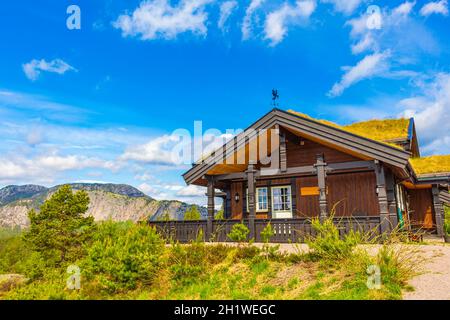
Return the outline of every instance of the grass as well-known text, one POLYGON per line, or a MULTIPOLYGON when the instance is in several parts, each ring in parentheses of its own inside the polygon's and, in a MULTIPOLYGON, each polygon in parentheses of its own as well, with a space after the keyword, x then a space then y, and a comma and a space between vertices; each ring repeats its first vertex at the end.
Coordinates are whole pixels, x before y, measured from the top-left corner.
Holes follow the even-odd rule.
POLYGON ((288 110, 290 113, 313 120, 317 122, 331 126, 354 134, 380 142, 399 148, 402 147, 387 141, 397 139, 405 139, 408 135, 409 119, 402 118, 398 119, 371 120, 367 121, 359 122, 343 126, 327 120, 313 118, 308 115, 292 110, 288 110))
POLYGON ((412 158, 409 160, 416 174, 421 175, 421 174, 440 173, 444 173, 450 172, 450 155, 435 155, 431 156, 416 158, 412 158))
POLYGON ((0 293, 0 299, 213 299, 217 300, 230 299, 400 299, 402 289, 408 289, 407 282, 417 264, 412 253, 400 248, 398 243, 386 242, 376 255, 371 255, 357 246, 363 235, 352 235, 347 238, 336 237, 336 227, 326 222, 322 225, 312 222, 319 236, 309 239, 310 251, 287 254, 277 251, 276 245, 269 255, 263 250, 249 243, 233 246, 195 242, 185 245, 174 243, 167 246, 161 245, 161 239, 150 228, 126 223, 109 222, 101 224, 92 244, 87 251, 87 256, 71 263, 81 267, 81 290, 70 290, 66 289, 67 266, 38 268, 43 263, 36 254, 25 247, 20 235, 14 233, 0 239, 0 257, 4 258, 0 267, 0 274, 19 273, 29 279, 27 283, 7 291, 0 293), (381 288, 369 289, 367 285, 367 267, 375 264, 381 269, 381 288))

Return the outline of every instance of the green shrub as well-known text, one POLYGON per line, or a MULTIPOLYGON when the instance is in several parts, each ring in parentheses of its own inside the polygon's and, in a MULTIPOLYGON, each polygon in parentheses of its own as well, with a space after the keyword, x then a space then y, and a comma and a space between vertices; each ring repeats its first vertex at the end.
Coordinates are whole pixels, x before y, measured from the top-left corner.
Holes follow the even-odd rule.
POLYGON ((35 279, 41 277, 46 267, 45 261, 41 254, 30 249, 26 242, 23 239, 21 235, 15 235, 8 238, 0 239, 0 274, 7 274, 9 273, 22 274, 31 279, 35 279))
POLYGON ((172 280, 182 285, 187 285, 202 275, 206 269, 206 245, 200 242, 193 242, 189 245, 174 244, 170 250, 169 261, 169 269, 171 272, 172 280))
POLYGON ((241 223, 236 223, 238 224, 234 224, 229 234, 227 235, 229 239, 235 242, 241 243, 247 241, 247 238, 250 231, 248 227, 245 224, 241 223))
POLYGON ((269 243, 271 239, 274 235, 274 231, 270 223, 270 221, 262 231, 261 230, 260 236, 261 234, 261 239, 263 242, 264 243, 269 243))
POLYGON ((408 280, 417 273, 422 263, 420 256, 415 247, 410 247, 398 244, 395 246, 391 244, 385 244, 380 249, 376 257, 376 265, 380 268, 381 282, 388 290, 398 295, 401 295, 401 288, 406 285, 408 280))
POLYGON ((214 217, 215 220, 224 220, 224 211, 225 210, 221 209, 218 211, 217 212, 214 217))
POLYGON ((312 219, 311 224, 316 233, 316 235, 306 241, 309 246, 312 255, 319 258, 324 259, 325 262, 336 261, 350 257, 356 245, 361 242, 361 235, 356 232, 351 232, 340 238, 338 227, 334 224, 332 215, 321 223, 319 219, 316 218, 312 219))
POLYGON ((136 225, 130 222, 106 222, 99 225, 98 231, 95 233, 93 243, 88 249, 88 254, 82 264, 82 268, 87 278, 100 284, 101 288, 111 292, 119 291, 122 289, 133 289, 140 285, 151 285, 154 278, 162 263, 161 258, 164 251, 164 242, 154 229, 145 225, 136 225))
POLYGON ((280 256, 278 251, 280 247, 280 245, 272 245, 269 243, 271 239, 274 235, 275 233, 270 223, 270 221, 266 226, 260 233, 261 237, 261 241, 262 240, 264 244, 262 249, 266 258, 272 258, 270 259, 279 258, 279 255, 280 256))
POLYGON ((444 218, 444 230, 446 234, 450 236, 450 207, 448 206, 444 206, 444 211, 445 213, 444 218))

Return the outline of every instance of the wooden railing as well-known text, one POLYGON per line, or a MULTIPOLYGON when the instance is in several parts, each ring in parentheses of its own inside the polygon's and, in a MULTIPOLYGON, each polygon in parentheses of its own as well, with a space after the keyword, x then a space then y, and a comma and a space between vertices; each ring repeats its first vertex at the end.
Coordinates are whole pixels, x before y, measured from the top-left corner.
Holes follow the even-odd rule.
MULTIPOLYGON (((213 232, 208 238, 206 234, 206 228, 207 224, 206 220, 196 220, 194 221, 153 221, 149 222, 150 225, 155 226, 160 234, 167 239, 182 242, 187 242, 201 238, 202 240, 209 239, 210 241, 225 242, 229 242, 230 240, 227 235, 229 234, 234 224, 242 222, 249 227, 248 220, 213 220, 213 232)), ((310 218, 295 218, 291 219, 259 219, 255 220, 255 242, 261 242, 261 231, 270 223, 274 231, 274 235, 271 239, 271 242, 278 243, 304 242, 309 237, 315 237, 315 231, 312 227, 310 218)), ((338 228, 341 236, 345 235, 351 231, 359 231, 372 236, 380 234, 380 218, 376 216, 355 216, 351 217, 335 217, 334 222, 338 228)))

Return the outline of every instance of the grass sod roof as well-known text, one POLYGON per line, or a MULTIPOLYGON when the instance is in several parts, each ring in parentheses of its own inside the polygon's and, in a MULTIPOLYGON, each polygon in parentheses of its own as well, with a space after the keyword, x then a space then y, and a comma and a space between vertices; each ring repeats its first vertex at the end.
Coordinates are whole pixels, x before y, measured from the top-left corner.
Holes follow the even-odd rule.
POLYGON ((411 165, 417 175, 425 175, 443 173, 450 173, 450 155, 434 155, 432 156, 422 157, 418 158, 414 158, 408 159, 411 165))
POLYGON ((294 111, 295 110, 288 110, 288 112, 320 123, 340 129, 344 131, 377 141, 397 148, 401 148, 400 146, 388 141, 399 139, 406 139, 408 136, 408 131, 410 120, 403 118, 395 119, 373 120, 358 122, 348 125, 342 125, 326 120, 313 118, 306 114, 294 111))

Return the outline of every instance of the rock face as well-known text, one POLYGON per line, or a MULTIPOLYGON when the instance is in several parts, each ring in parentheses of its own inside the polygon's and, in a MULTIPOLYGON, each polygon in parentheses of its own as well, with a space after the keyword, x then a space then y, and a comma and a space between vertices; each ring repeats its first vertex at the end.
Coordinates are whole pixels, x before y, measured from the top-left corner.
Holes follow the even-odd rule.
MULTIPOLYGON (((156 220, 163 217, 168 217, 171 219, 183 219, 185 211, 193 206, 179 201, 159 201, 147 196, 137 189, 129 185, 117 184, 71 184, 73 190, 86 190, 90 199, 90 204, 86 215, 93 216, 96 221, 101 221, 110 219, 116 221, 124 221, 129 220, 135 222, 149 220, 156 220)), ((0 227, 17 227, 26 228, 29 226, 28 211, 32 209, 38 210, 41 204, 53 194, 57 190, 59 186, 48 188, 37 186, 27 185, 25 186, 10 186, 0 189, 0 195, 4 195, 0 204, 0 227)), ((197 207, 203 217, 207 217, 207 210, 203 207, 197 207)))

